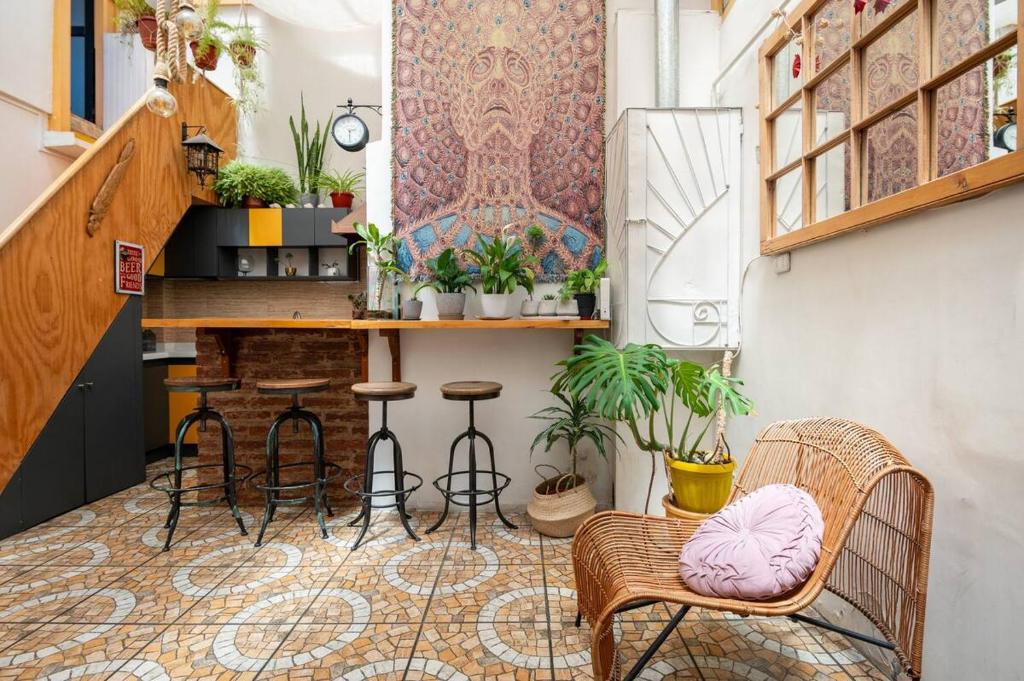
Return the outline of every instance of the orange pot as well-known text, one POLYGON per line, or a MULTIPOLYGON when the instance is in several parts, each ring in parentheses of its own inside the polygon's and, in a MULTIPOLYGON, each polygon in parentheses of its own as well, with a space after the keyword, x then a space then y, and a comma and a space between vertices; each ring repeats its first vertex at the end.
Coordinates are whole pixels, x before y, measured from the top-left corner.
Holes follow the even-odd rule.
POLYGON ((155 51, 157 43, 158 25, 156 17, 152 15, 146 15, 138 18, 136 22, 141 41, 144 48, 150 51, 155 51))

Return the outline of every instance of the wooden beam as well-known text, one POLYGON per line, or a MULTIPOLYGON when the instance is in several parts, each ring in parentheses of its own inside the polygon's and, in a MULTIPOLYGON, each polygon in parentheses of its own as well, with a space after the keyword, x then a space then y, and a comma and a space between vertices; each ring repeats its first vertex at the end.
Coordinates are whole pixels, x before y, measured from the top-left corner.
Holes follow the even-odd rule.
POLYGON ((389 350, 391 357, 391 380, 397 382, 401 382, 401 355, 400 332, 398 329, 381 329, 378 334, 387 339, 389 350))
POLYGON ((51 109, 49 119, 49 129, 56 131, 71 131, 71 105, 70 100, 71 80, 70 76, 71 58, 71 0, 53 0, 52 57, 51 109))

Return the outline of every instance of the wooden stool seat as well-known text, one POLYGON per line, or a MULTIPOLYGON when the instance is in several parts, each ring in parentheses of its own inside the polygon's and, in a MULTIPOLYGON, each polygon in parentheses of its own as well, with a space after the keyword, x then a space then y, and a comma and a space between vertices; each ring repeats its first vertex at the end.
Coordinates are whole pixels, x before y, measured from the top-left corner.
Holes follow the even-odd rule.
POLYGON ((367 401, 380 401, 406 399, 412 398, 417 388, 416 384, 405 382, 368 382, 354 384, 351 389, 357 399, 367 401))
POLYGON ((267 379, 257 381, 256 387, 258 392, 262 394, 288 394, 292 395, 321 392, 326 390, 330 387, 331 379, 327 378, 309 378, 307 379, 267 379))
POLYGON ((441 386, 441 391, 444 398, 452 400, 479 400, 498 398, 503 387, 500 383, 488 381, 458 381, 446 383, 441 386))
POLYGON ((185 376, 164 379, 164 384, 168 391, 173 392, 216 392, 237 390, 240 386, 240 380, 236 378, 214 377, 203 377, 185 376))

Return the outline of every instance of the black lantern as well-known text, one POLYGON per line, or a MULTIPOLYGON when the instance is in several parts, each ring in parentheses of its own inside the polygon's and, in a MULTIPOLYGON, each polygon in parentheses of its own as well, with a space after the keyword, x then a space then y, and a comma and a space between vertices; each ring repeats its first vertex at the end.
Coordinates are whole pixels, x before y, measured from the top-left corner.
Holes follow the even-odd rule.
POLYGON ((217 177, 219 172, 219 156, 223 150, 218 146, 207 136, 205 127, 199 126, 189 126, 182 122, 182 143, 185 148, 187 170, 195 174, 201 186, 205 187, 205 181, 208 176, 217 177), (190 136, 190 130, 194 131, 195 135, 190 136))

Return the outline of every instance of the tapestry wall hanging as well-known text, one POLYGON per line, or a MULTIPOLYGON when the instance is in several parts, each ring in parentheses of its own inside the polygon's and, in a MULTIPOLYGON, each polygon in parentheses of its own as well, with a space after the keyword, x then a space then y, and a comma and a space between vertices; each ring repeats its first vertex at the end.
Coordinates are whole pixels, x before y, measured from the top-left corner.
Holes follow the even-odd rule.
POLYGON ((423 262, 447 247, 475 248, 475 231, 490 239, 507 224, 520 234, 533 224, 542 227, 544 237, 527 246, 539 259, 539 278, 559 281, 568 270, 595 264, 602 257, 604 165, 605 41, 604 0, 403 0, 395 3, 394 32, 393 224, 400 240, 399 263, 412 277, 424 276, 423 262))

